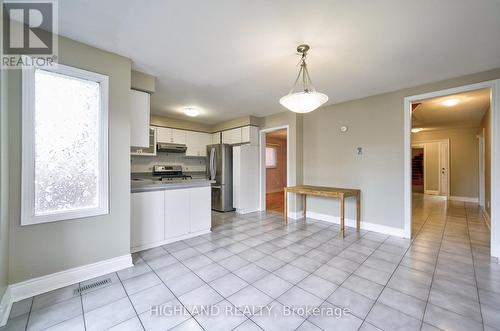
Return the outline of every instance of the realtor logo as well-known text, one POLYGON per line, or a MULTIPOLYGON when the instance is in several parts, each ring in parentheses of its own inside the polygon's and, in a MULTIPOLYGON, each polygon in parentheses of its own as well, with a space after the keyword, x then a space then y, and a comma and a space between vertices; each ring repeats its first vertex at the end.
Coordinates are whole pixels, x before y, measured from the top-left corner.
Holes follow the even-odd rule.
POLYGON ((7 0, 3 2, 2 51, 2 67, 10 68, 14 67, 18 68, 23 65, 36 65, 41 66, 52 65, 56 58, 57 38, 57 4, 55 0, 47 0, 41 1, 33 0, 29 1, 25 0, 7 0))

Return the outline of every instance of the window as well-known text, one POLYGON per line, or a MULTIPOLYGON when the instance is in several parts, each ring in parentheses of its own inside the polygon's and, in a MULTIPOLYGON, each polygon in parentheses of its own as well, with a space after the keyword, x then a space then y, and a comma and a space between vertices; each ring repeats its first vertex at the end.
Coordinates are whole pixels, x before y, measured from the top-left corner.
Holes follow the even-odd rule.
POLYGON ((277 151, 276 147, 266 147, 266 168, 276 168, 277 166, 277 151))
POLYGON ((23 68, 22 149, 22 201, 21 224, 26 225, 108 214, 108 153, 107 149, 108 127, 108 76, 58 64, 57 68, 23 68))

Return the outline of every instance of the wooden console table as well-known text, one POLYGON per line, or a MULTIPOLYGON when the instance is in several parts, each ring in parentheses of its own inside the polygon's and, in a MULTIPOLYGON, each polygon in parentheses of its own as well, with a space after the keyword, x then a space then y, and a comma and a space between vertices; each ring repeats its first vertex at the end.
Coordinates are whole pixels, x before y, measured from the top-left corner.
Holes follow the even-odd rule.
POLYGON ((344 222, 345 218, 345 198, 350 197, 356 197, 356 226, 359 231, 360 227, 360 199, 361 191, 358 189, 351 189, 315 186, 299 185, 300 186, 284 187, 284 211, 285 223, 288 223, 288 214, 287 201, 288 193, 303 194, 304 211, 304 215, 306 215, 306 201, 307 195, 320 196, 324 197, 339 198, 340 200, 340 227, 341 237, 343 238, 345 234, 345 226, 344 222))

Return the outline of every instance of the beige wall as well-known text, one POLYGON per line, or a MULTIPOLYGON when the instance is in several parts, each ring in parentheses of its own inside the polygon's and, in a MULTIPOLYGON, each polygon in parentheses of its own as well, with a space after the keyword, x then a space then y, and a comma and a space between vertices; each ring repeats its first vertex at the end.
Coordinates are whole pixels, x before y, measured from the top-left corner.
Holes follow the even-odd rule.
POLYGON ((150 124, 154 126, 159 126, 187 130, 212 133, 211 126, 201 123, 194 122, 162 116, 152 115, 150 119, 150 124))
MULTIPOLYGON (((443 139, 449 139, 450 143, 450 164, 449 168, 450 182, 450 195, 458 197, 478 198, 479 170, 479 160, 478 156, 479 150, 479 143, 477 137, 478 128, 459 128, 455 129, 424 131, 418 133, 412 134, 412 143, 443 139)), ((426 155, 426 172, 426 185, 428 190, 439 190, 439 157, 438 144, 427 144, 426 155), (429 149, 430 145, 434 145, 435 151, 429 149)))
POLYGON ((59 41, 59 62, 68 65, 104 74, 109 76, 109 215, 20 227, 21 142, 21 72, 17 70, 8 70, 9 100, 9 125, 10 217, 10 236, 9 283, 16 283, 27 279, 69 269, 130 253, 130 172, 129 135, 130 129, 129 110, 129 101, 131 63, 129 59, 107 52, 61 37, 59 41))
MULTIPOLYGON (((304 183, 311 184, 360 188, 362 192, 362 221, 403 229, 404 223, 404 135, 403 127, 404 119, 404 97, 500 78, 500 68, 485 72, 383 94, 325 107, 303 116, 304 162, 304 183), (349 125, 349 131, 342 135, 339 130, 341 125, 349 125), (360 156, 356 155, 357 146, 363 147, 364 153, 360 156)), ((338 216, 338 201, 311 198, 308 204, 308 210, 331 215, 338 216)), ((349 201, 345 215, 350 218, 355 218, 354 202, 349 201)))
POLYGON ((214 132, 226 130, 234 128, 239 127, 250 125, 257 126, 259 127, 262 126, 262 118, 257 117, 253 116, 242 116, 244 117, 240 117, 220 123, 211 126, 211 131, 214 132))
POLYGON ((281 138, 271 137, 267 136, 266 139, 266 146, 276 148, 277 164, 276 168, 266 168, 266 193, 282 192, 287 182, 287 175, 286 171, 287 167, 286 161, 287 153, 287 141, 285 137, 281 138))
POLYGON ((488 215, 491 215, 491 110, 488 110, 484 116, 481 123, 481 128, 485 129, 484 143, 485 151, 485 208, 488 215))

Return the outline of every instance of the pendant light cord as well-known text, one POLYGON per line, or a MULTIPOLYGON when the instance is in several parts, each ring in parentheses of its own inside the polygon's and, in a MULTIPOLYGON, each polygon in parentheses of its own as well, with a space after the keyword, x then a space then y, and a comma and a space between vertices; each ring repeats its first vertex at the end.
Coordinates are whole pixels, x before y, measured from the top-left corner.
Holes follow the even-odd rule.
POLYGON ((294 83, 289 93, 293 93, 302 74, 302 77, 303 91, 307 93, 311 92, 315 92, 315 90, 312 84, 312 82, 309 75, 307 67, 306 60, 307 53, 303 52, 301 55, 301 59, 300 59, 298 64, 300 67, 298 74, 294 83))

